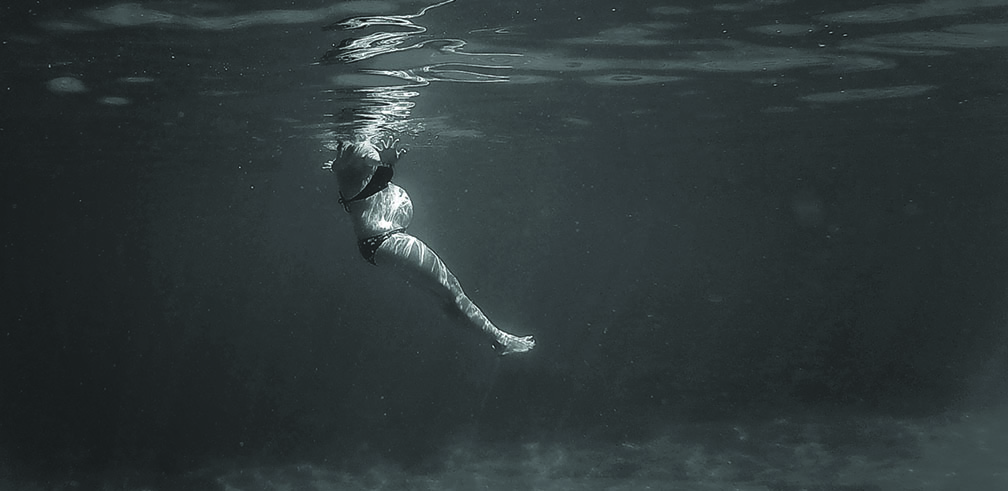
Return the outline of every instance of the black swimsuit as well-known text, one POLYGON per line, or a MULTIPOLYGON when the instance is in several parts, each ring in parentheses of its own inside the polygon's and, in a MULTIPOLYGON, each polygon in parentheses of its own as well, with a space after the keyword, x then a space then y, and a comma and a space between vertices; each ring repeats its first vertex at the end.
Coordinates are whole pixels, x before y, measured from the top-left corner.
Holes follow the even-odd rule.
POLYGON ((361 191, 351 198, 347 199, 340 193, 339 203, 343 205, 346 212, 350 214, 349 203, 351 202, 364 200, 385 189, 388 185, 393 177, 394 171, 392 167, 384 166, 379 166, 367 184, 361 191))
POLYGON ((397 229, 391 230, 382 234, 359 240, 358 244, 361 255, 369 262, 374 265, 376 265, 374 258, 377 250, 386 239, 395 234, 404 232, 405 228, 399 228, 397 229))
MULTIPOLYGON (((385 166, 381 166, 376 169, 374 174, 364 188, 356 195, 349 199, 343 198, 342 193, 338 202, 344 206, 345 211, 350 213, 349 204, 351 202, 364 200, 383 190, 388 187, 394 172, 392 167, 385 166)), ((397 233, 405 232, 405 228, 399 228, 377 235, 358 240, 359 249, 361 254, 366 260, 372 264, 376 264, 374 259, 376 251, 387 238, 397 233)))

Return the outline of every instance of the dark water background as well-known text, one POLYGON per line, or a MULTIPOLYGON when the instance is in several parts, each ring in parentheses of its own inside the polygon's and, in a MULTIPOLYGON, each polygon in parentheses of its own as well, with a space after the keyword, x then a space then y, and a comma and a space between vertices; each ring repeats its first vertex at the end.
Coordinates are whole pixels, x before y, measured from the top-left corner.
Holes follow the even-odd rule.
MULTIPOLYGON (((672 425, 733 427, 800 416, 826 425, 835 418, 927 418, 995 408, 1005 395, 1008 201, 1006 197, 1008 1, 932 1, 920 3, 826 2, 452 2, 410 20, 427 29, 363 61, 320 60, 345 38, 403 28, 322 29, 350 16, 416 14, 422 2, 368 2, 74 3, 72 7, 8 1, 0 10, 0 181, 3 209, 0 331, 0 468, 16 482, 77 483, 119 471, 174 477, 217 462, 322 462, 351 472, 384 462, 405 470, 437 468, 446 448, 547 443, 567 449, 657 438, 672 425), (318 170, 334 138, 350 131, 390 130, 411 149, 395 176, 418 210, 410 230, 440 253, 476 302, 505 330, 536 335, 538 346, 529 356, 498 359, 484 342, 403 282, 360 259, 331 175, 318 170), (407 83, 412 88, 374 103, 359 90, 407 83), (366 75, 364 70, 407 71, 406 78, 366 75), (391 101, 405 104, 397 113, 377 114, 391 101)), ((629 454, 608 478, 631 480, 644 464, 629 454)))

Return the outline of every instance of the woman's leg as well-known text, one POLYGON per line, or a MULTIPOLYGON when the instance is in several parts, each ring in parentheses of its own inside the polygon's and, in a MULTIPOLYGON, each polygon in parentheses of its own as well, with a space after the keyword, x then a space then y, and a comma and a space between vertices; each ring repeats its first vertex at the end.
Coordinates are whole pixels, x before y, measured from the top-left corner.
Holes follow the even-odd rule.
POLYGON ((531 351, 535 344, 532 336, 518 337, 498 329, 464 293, 457 279, 433 250, 420 240, 405 233, 397 233, 387 238, 376 251, 375 263, 380 266, 390 266, 401 271, 411 279, 419 282, 456 307, 468 320, 473 325, 491 337, 503 354, 531 351))

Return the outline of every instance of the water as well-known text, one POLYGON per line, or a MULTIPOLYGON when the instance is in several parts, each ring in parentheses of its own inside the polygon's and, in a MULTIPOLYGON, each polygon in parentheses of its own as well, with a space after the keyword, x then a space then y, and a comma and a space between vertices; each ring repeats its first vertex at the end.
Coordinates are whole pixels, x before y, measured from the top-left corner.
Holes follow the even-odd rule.
POLYGON ((1005 484, 1005 187, 1008 2, 932 1, 920 3, 824 2, 673 3, 385 2, 98 3, 67 8, 31 4, 5 6, 0 21, 0 162, 4 216, 0 371, 0 485, 16 489, 419 489, 642 489, 1002 489, 1005 484), (411 230, 441 254, 476 302, 503 328, 538 338, 531 356, 500 359, 423 294, 360 259, 330 175, 319 169, 337 138, 392 134, 410 148, 395 176, 417 206, 411 230))

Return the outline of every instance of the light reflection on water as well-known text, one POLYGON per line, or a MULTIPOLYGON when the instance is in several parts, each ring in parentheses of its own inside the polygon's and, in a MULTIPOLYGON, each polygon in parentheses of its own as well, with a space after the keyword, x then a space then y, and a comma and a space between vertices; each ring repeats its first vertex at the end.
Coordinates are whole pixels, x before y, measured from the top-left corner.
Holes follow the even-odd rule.
MULTIPOLYGON (((688 8, 655 5, 647 9, 613 8, 614 19, 576 15, 532 16, 518 8, 507 18, 482 18, 470 24, 431 33, 423 20, 435 15, 437 23, 474 7, 449 0, 417 7, 384 1, 356 1, 303 9, 265 9, 238 12, 210 5, 163 5, 158 8, 131 3, 61 13, 38 21, 42 29, 65 36, 112 29, 156 31, 164 44, 173 44, 181 31, 236 32, 306 26, 323 31, 332 47, 315 53, 304 52, 304 63, 316 63, 317 73, 329 73, 327 84, 320 89, 330 98, 324 121, 305 122, 330 127, 327 133, 316 136, 323 140, 389 132, 416 134, 424 127, 411 113, 421 89, 433 83, 493 83, 525 86, 552 83, 583 84, 586 88, 653 87, 657 89, 724 76, 766 87, 767 114, 779 107, 804 107, 815 110, 818 105, 928 96, 941 91, 948 82, 918 70, 910 76, 903 68, 948 57, 964 50, 1002 50, 1008 46, 1008 26, 1005 22, 1008 0, 986 0, 965 5, 949 0, 932 0, 922 4, 875 6, 830 12, 818 10, 796 15, 789 2, 753 2, 688 8), (803 79, 800 90, 790 91, 781 101, 777 82, 765 84, 766 79, 803 79), (877 76, 855 80, 848 75, 871 72, 877 76)), ((66 66, 47 81, 47 89, 56 94, 87 94, 96 83, 80 76, 81 62, 53 59, 50 64, 66 66)), ((98 104, 131 105, 137 98, 115 93, 94 95, 98 104)), ((208 88, 201 93, 223 96, 252 93, 228 88, 208 88)), ((111 73, 123 80, 155 80, 149 73, 111 73)), ((32 40, 12 38, 14 43, 32 40)))
POLYGON ((423 8, 414 15, 357 16, 326 26, 324 30, 354 33, 359 30, 372 31, 358 36, 344 39, 320 57, 320 65, 339 65, 354 64, 378 57, 388 58, 393 55, 414 50, 426 51, 400 60, 400 65, 415 60, 438 60, 419 66, 388 68, 360 68, 355 72, 336 75, 330 79, 336 87, 326 92, 331 94, 331 103, 342 109, 340 113, 326 114, 332 121, 332 130, 322 136, 326 148, 334 148, 335 141, 377 137, 382 133, 418 135, 423 127, 420 121, 411 119, 411 110, 416 104, 411 100, 419 95, 418 90, 434 82, 499 83, 508 81, 508 77, 499 73, 511 66, 479 62, 479 60, 521 55, 504 53, 482 54, 463 51, 467 43, 460 39, 445 39, 428 36, 426 27, 413 21, 432 9, 448 5, 455 0, 446 0, 423 8))
MULTIPOLYGON (((734 29, 725 28, 707 38, 689 38, 682 33, 700 10, 660 7, 649 8, 651 19, 601 27, 593 33, 556 38, 550 48, 528 45, 528 23, 469 29, 475 48, 464 40, 430 37, 419 19, 434 8, 451 8, 449 0, 428 6, 413 15, 359 16, 332 24, 326 29, 373 30, 357 38, 347 38, 321 57, 321 64, 354 63, 371 60, 380 65, 334 76, 333 102, 340 107, 356 106, 354 112, 332 115, 334 128, 326 139, 378 134, 384 132, 419 134, 424 126, 411 118, 412 100, 421 88, 433 82, 488 82, 526 85, 576 81, 593 87, 667 87, 720 74, 732 74, 737 80, 752 76, 752 82, 773 91, 786 78, 842 79, 853 74, 871 72, 879 74, 871 86, 845 83, 817 91, 815 83, 805 84, 788 105, 769 97, 763 112, 768 114, 809 104, 836 104, 924 96, 941 88, 941 81, 888 75, 916 58, 939 57, 964 49, 1008 47, 1007 24, 957 24, 957 17, 1008 5, 1004 0, 992 0, 968 8, 937 0, 921 6, 876 7, 815 15, 801 21, 759 23, 734 29), (861 25, 901 23, 907 25, 884 34, 852 36, 850 30, 861 25), (948 19, 950 24, 941 30, 918 31, 911 22, 924 19, 948 19), (393 56, 407 51, 415 52, 408 59, 393 56)), ((761 12, 789 2, 712 5, 711 12, 761 12)))

